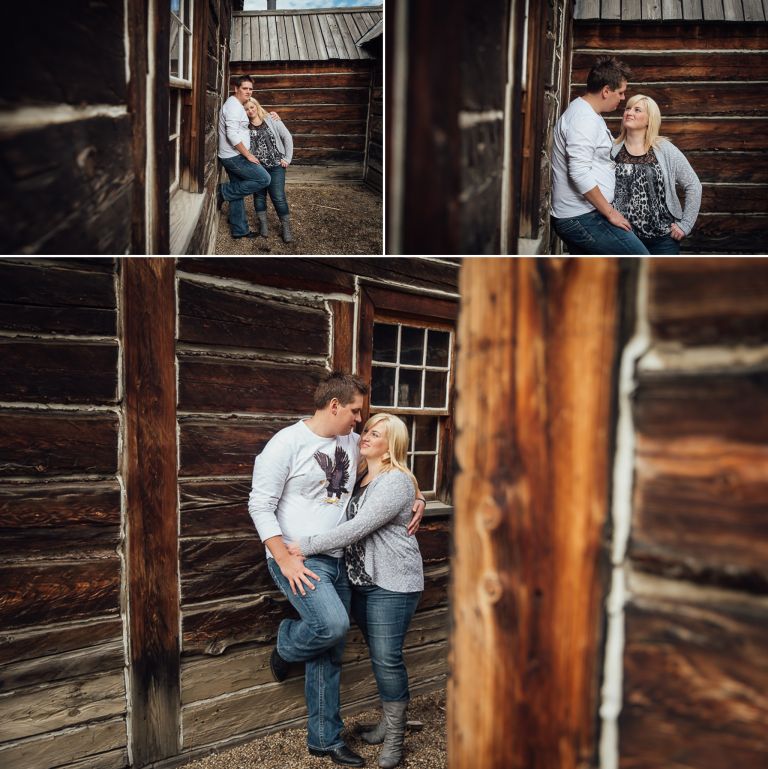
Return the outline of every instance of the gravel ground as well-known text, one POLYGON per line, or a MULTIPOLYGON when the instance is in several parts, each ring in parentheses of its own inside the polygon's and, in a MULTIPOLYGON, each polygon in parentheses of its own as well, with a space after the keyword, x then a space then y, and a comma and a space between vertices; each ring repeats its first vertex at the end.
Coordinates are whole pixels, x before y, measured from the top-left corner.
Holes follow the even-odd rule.
MULTIPOLYGON (((383 251, 383 210, 381 196, 363 184, 311 184, 295 183, 286 185, 286 196, 290 209, 295 241, 290 244, 283 243, 279 231, 279 220, 270 200, 268 204, 269 238, 231 239, 227 222, 228 204, 223 207, 217 235, 216 254, 247 255, 268 254, 272 255, 325 254, 341 255, 362 254, 382 255, 383 251)), ((246 198, 246 211, 252 229, 257 229, 252 197, 246 198)))
MULTIPOLYGON (((336 766, 330 759, 310 756, 306 749, 306 729, 292 729, 274 733, 237 747, 184 765, 183 769, 329 769, 336 766)), ((405 741, 405 756, 400 766, 404 769, 443 769, 446 765, 446 694, 444 689, 430 694, 414 697, 408 709, 408 721, 420 721, 424 729, 407 731, 405 741)), ((350 747, 364 757, 368 767, 377 767, 377 757, 381 746, 369 746, 354 734, 354 725, 377 720, 380 714, 372 709, 345 718, 346 738, 350 747)))

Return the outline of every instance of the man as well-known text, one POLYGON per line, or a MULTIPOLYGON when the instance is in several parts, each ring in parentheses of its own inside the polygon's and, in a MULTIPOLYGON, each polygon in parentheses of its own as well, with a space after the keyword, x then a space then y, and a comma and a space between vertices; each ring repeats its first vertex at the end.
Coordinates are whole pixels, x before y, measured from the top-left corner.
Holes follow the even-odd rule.
POLYGON ((587 77, 587 94, 574 100, 559 119, 554 130, 552 165, 552 196, 551 211, 554 230, 564 242, 571 254, 648 254, 647 249, 633 232, 630 223, 612 206, 615 183, 614 165, 610 153, 614 140, 601 114, 614 111, 624 100, 630 69, 616 58, 607 56, 598 58, 587 77))
MULTIPOLYGON (((285 680, 290 662, 305 662, 305 696, 308 713, 308 750, 314 756, 329 756, 335 763, 348 766, 364 766, 363 758, 349 749, 341 737, 340 694, 341 660, 349 624, 351 594, 342 550, 303 559, 289 554, 285 544, 304 536, 325 532, 342 522, 355 483, 359 454, 359 437, 353 429, 361 420, 363 399, 369 387, 357 377, 335 371, 318 384, 314 397, 315 412, 311 418, 298 422, 276 433, 256 459, 248 508, 267 551, 268 567, 273 579, 302 618, 282 620, 270 664, 275 681, 285 680)), ((425 504, 420 496, 407 531, 412 534, 417 530, 425 504)))
POLYGON ((251 96, 253 91, 253 81, 247 75, 235 79, 235 93, 227 99, 220 112, 218 131, 219 136, 218 149, 218 157, 229 175, 230 181, 217 186, 217 205, 220 210, 225 200, 229 202, 229 220, 232 237, 236 239, 245 237, 250 238, 257 237, 257 233, 250 231, 245 211, 244 198, 269 186, 271 177, 250 150, 249 120, 243 106, 251 96))

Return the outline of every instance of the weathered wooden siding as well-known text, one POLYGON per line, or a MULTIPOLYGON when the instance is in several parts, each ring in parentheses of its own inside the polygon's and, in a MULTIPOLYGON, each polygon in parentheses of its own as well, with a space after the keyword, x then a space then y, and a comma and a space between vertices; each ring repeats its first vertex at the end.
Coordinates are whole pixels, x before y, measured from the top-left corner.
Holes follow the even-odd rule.
POLYGON ((384 153, 383 132, 383 52, 380 38, 377 44, 379 53, 374 62, 368 112, 368 124, 365 167, 365 182, 376 190, 382 193, 383 187, 384 153))
MULTIPOLYGON (((768 92, 765 61, 768 48, 768 25, 762 16, 752 15, 753 23, 704 24, 691 21, 643 23, 582 20, 574 23, 572 98, 582 93, 587 73, 598 52, 615 54, 631 66, 633 73, 626 96, 644 92, 658 102, 662 115, 662 132, 684 152, 704 185, 702 208, 693 234, 682 242, 685 252, 765 252, 768 248, 768 168, 765 137, 768 132, 768 92)), ((620 130, 620 111, 606 120, 614 135, 620 130)))
POLYGON ((9 769, 46 769, 83 760, 96 769, 127 766, 125 666, 121 600, 122 503, 119 479, 120 385, 115 263, 111 258, 48 261, 0 261, 0 339, 2 370, 0 377, 0 508, 2 591, 0 598, 0 764, 9 769))
POLYGON ((647 301, 641 296, 640 313, 648 320, 649 347, 638 362, 633 405, 635 436, 633 509, 627 559, 630 599, 626 609, 626 643, 624 655, 624 703, 619 725, 620 766, 641 769, 669 765, 672 755, 676 766, 713 769, 734 763, 756 769, 768 761, 765 724, 768 719, 768 567, 768 483, 768 402, 765 385, 768 357, 765 297, 768 291, 768 259, 659 259, 649 261, 647 301))

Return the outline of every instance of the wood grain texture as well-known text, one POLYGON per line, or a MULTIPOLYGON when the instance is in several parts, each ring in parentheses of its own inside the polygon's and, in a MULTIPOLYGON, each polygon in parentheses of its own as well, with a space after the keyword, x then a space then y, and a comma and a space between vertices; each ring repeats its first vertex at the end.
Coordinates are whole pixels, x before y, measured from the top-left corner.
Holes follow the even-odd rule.
POLYGON ((764 50, 768 45, 768 29, 767 25, 735 23, 709 25, 694 23, 669 23, 652 25, 628 22, 618 23, 577 22, 574 26, 574 50, 585 49, 613 49, 640 53, 652 51, 671 52, 678 49, 706 51, 710 49, 725 50, 764 50), (653 29, 653 34, 648 34, 649 29, 653 29))
POLYGON ((213 345, 234 346, 252 349, 307 354, 328 355, 328 316, 322 309, 283 302, 182 280, 179 285, 179 341, 213 345))
MULTIPOLYGON (((681 769, 720 769, 726 765, 757 769, 768 761, 768 743, 765 738, 765 724, 768 719, 768 638, 765 619, 768 614, 766 599, 748 599, 727 591, 686 590, 682 586, 670 594, 669 584, 653 579, 627 609, 624 684, 625 697, 620 719, 621 769, 650 769, 673 764, 681 769)), ((639 591, 639 580, 634 580, 634 591, 639 591)))
POLYGON ((124 476, 126 500, 127 536, 126 550, 128 618, 130 645, 129 669, 132 722, 132 749, 136 763, 146 763, 179 753, 179 625, 178 550, 175 331, 176 310, 175 266, 172 260, 136 258, 123 263, 122 295, 125 398, 124 476))
POLYGON ((353 368, 354 336, 354 321, 355 307, 354 303, 332 300, 330 304, 332 315, 332 337, 331 370, 338 371, 352 372, 353 368))
POLYGON ((101 263, 75 269, 1 262, 0 267, 0 328, 16 331, 101 335, 112 336, 116 333, 116 301, 112 270, 103 273, 101 263))
POLYGON ((322 366, 275 364, 263 362, 235 361, 219 358, 181 355, 179 359, 179 409, 183 411, 225 413, 229 412, 266 413, 299 415, 310 414, 314 410, 312 395, 319 381, 328 372, 322 366))
POLYGON ((221 534, 234 535, 243 535, 254 534, 255 528, 246 508, 251 486, 250 479, 239 481, 216 480, 192 481, 185 481, 179 484, 181 528, 181 537, 197 537, 221 534))
POLYGON ((649 287, 648 316, 653 334, 659 340, 680 342, 687 345, 763 344, 768 341, 768 259, 711 259, 652 259, 649 264, 649 287))
POLYGON ((34 342, 3 338, 0 342, 0 358, 3 362, 3 374, 0 378, 0 400, 11 401, 69 404, 111 404, 117 401, 118 373, 117 369, 118 351, 116 344, 83 344, 56 342, 34 342))
POLYGON ((595 752, 594 715, 597 711, 602 590, 599 570, 610 473, 611 403, 614 384, 618 273, 615 259, 490 260, 474 259, 464 262, 461 283, 462 307, 457 334, 462 341, 457 366, 456 457, 454 555, 452 562, 452 676, 449 682, 449 764, 455 769, 475 767, 479 755, 487 769, 573 768, 590 764, 595 752), (476 387, 487 371, 496 371, 492 388, 476 387))

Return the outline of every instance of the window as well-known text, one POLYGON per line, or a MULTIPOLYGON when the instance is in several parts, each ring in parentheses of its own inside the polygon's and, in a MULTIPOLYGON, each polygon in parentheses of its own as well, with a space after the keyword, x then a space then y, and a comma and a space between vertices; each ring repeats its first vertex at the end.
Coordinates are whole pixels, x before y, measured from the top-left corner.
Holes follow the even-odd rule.
POLYGON ((185 97, 192 88, 192 27, 193 19, 192 0, 170 0, 170 79, 169 120, 169 188, 172 193, 179 187, 181 173, 182 137, 181 128, 185 97))
POLYGON ((452 451, 452 422, 451 397, 455 316, 457 308, 454 302, 410 295, 372 287, 363 291, 361 300, 359 374, 371 382, 368 413, 389 412, 397 415, 405 422, 409 433, 408 462, 426 499, 450 504, 452 451))

